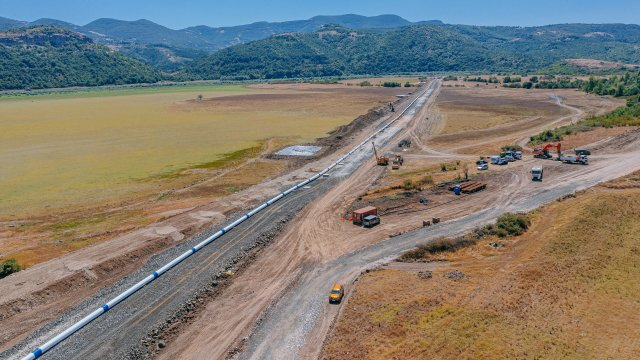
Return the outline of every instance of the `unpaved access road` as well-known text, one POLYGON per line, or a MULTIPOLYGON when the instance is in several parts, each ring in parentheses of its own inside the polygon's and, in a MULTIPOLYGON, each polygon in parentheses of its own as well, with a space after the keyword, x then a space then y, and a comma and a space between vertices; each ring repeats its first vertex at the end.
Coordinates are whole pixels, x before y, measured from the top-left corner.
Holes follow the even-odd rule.
MULTIPOLYGON (((589 167, 570 166, 551 161, 545 163, 547 177, 544 183, 531 183, 528 170, 536 160, 529 159, 509 166, 509 170, 496 173, 491 188, 483 193, 465 197, 446 206, 430 211, 428 215, 452 220, 431 228, 389 238, 397 233, 413 229, 426 215, 422 213, 384 217, 382 225, 370 230, 364 230, 339 220, 344 204, 350 202, 380 175, 380 168, 375 166, 373 160, 367 161, 353 174, 305 209, 275 242, 261 254, 255 262, 225 290, 224 294, 210 302, 203 313, 159 354, 162 359, 188 358, 193 359, 226 358, 230 349, 235 357, 250 359, 272 359, 317 358, 321 351, 323 341, 340 307, 327 305, 327 292, 333 282, 338 281, 348 284, 363 270, 413 247, 420 242, 444 235, 455 235, 491 221, 506 211, 528 210, 584 187, 625 174, 640 167, 640 161, 627 154, 623 161, 615 160, 617 156, 595 159, 589 167)), ((425 126, 427 108, 422 108, 415 116, 404 123, 395 140, 405 136, 414 136, 413 131, 439 129, 437 124, 425 126)), ((639 146, 631 134, 631 145, 624 150, 637 153, 639 146)), ((433 154, 424 142, 419 146, 427 154, 433 154)), ((440 152, 436 157, 457 156, 451 153, 440 152)), ((571 121, 566 116, 552 121, 571 121)))
POLYGON ((466 216, 430 227, 411 232, 377 243, 329 261, 320 261, 311 266, 304 266, 298 274, 298 283, 281 296, 263 317, 263 320, 250 336, 240 359, 293 359, 297 358, 318 359, 322 349, 322 344, 338 312, 338 306, 327 304, 327 291, 333 282, 347 283, 347 290, 361 272, 392 259, 401 253, 421 243, 443 236, 457 236, 493 221, 504 212, 526 212, 562 197, 640 169, 640 134, 636 132, 625 149, 636 149, 621 156, 603 156, 588 166, 575 166, 569 171, 565 171, 568 165, 551 162, 549 168, 558 169, 557 175, 547 176, 543 183, 532 183, 526 166, 511 170, 514 185, 505 190, 510 194, 485 203, 485 209, 466 216))
MULTIPOLYGON (((45 355, 50 359, 89 358, 116 358, 127 357, 136 358, 144 355, 147 349, 143 341, 154 328, 181 310, 183 304, 192 302, 198 291, 212 287, 216 278, 233 263, 245 256, 251 247, 269 242, 288 220, 319 195, 325 192, 356 169, 362 159, 370 158, 371 149, 364 149, 353 156, 328 178, 323 178, 313 183, 309 189, 301 189, 272 206, 269 210, 260 213, 194 255, 187 261, 144 288, 45 355)), ((33 334, 0 356, 14 358, 27 353, 103 303, 186 250, 210 233, 206 232, 197 237, 153 257, 140 269, 111 286, 101 290, 97 294, 33 334)), ((433 92, 433 86, 418 94, 419 98, 407 112, 405 118, 410 118, 433 92)), ((383 143, 395 134, 399 128, 392 127, 376 137, 376 142, 383 143)), ((346 147, 355 145, 381 124, 370 126, 369 131, 356 136, 346 147)), ((331 159, 323 159, 315 165, 323 164, 331 159)))

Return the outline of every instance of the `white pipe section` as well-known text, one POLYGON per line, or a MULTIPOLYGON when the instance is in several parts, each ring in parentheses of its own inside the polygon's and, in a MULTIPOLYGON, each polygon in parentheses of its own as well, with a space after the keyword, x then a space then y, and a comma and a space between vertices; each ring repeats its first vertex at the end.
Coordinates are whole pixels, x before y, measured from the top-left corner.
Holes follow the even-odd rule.
POLYGON ((100 316, 169 270, 207 245, 234 228, 249 218, 301 187, 319 178, 362 147, 378 134, 382 132, 406 113, 407 110, 423 95, 429 95, 432 91, 431 87, 417 97, 398 115, 342 157, 320 172, 308 179, 283 192, 254 209, 212 235, 181 255, 157 270, 108 302, 100 308, 94 311, 63 331, 59 334, 27 355, 22 358, 22 360, 33 360, 38 358, 55 346, 79 330, 86 325, 100 316))

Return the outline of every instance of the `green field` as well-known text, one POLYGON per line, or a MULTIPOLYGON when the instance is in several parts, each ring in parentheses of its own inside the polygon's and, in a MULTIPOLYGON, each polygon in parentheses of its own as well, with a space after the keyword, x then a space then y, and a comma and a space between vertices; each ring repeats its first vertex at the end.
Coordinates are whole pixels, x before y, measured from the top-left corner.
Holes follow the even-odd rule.
POLYGON ((0 102, 0 219, 21 217, 79 205, 88 205, 107 200, 121 200, 132 194, 143 194, 162 191, 165 184, 146 180, 159 178, 221 159, 226 154, 253 147, 272 137, 285 137, 284 142, 304 142, 322 136, 337 126, 346 123, 381 101, 388 101, 393 95, 388 92, 378 92, 355 89, 299 89, 255 89, 232 85, 198 85, 187 87, 148 88, 12 97, 4 97, 0 102), (205 100, 196 100, 200 93, 205 100))

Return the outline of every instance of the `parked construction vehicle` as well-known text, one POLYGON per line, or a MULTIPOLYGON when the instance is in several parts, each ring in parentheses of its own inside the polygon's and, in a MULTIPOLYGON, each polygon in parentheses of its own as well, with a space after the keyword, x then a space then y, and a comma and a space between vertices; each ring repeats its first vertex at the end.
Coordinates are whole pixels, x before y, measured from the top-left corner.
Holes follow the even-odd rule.
POLYGON ((575 155, 563 155, 561 151, 561 143, 551 143, 542 148, 535 148, 533 151, 534 157, 538 158, 547 159, 551 159, 552 155, 549 153, 549 149, 553 148, 557 148, 557 160, 570 164, 577 164, 588 165, 588 159, 587 155, 591 154, 589 150, 583 149, 575 149, 575 155))
POLYGON ((364 221, 367 216, 373 215, 377 217, 378 212, 376 207, 370 206, 369 206, 356 210, 352 211, 352 220, 353 224, 358 225, 364 225, 364 221))
POLYGON ((403 159, 402 155, 396 154, 392 162, 392 170, 398 170, 403 164, 403 159))
POLYGON ((546 145, 542 148, 534 148, 533 153, 534 157, 536 158, 547 159, 551 159, 553 156, 549 153, 549 149, 554 148, 556 148, 557 152, 558 158, 559 159, 561 155, 561 144, 559 143, 551 143, 546 145))
POLYGON ((380 218, 376 215, 368 215, 363 218, 362 226, 366 228, 370 228, 379 224, 380 224, 380 218))
POLYGON ((378 155, 375 146, 374 142, 372 140, 373 151, 374 149, 374 154, 376 159, 377 165, 383 166, 387 166, 389 162, 389 158, 388 157, 383 155, 379 156, 378 155))
POLYGON ((398 143, 398 147, 401 148, 407 148, 411 147, 412 141, 408 139, 404 139, 398 143))
POLYGON ((575 164, 588 165, 588 157, 585 155, 575 154, 577 155, 567 155, 569 156, 561 155, 559 159, 559 160, 565 163, 570 164, 575 164))

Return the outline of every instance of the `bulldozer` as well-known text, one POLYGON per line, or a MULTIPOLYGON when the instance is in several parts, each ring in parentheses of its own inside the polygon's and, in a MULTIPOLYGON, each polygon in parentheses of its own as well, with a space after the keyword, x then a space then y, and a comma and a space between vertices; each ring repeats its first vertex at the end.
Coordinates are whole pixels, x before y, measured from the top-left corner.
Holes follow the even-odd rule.
POLYGON ((374 154, 376 158, 377 165, 382 166, 387 166, 389 162, 389 158, 388 157, 383 155, 379 156, 378 155, 375 146, 374 142, 372 140, 373 151, 374 149, 374 154))

